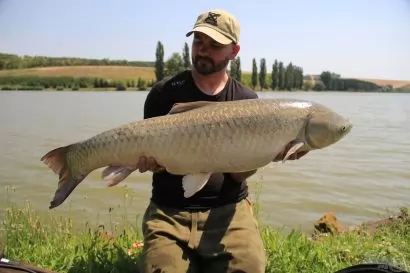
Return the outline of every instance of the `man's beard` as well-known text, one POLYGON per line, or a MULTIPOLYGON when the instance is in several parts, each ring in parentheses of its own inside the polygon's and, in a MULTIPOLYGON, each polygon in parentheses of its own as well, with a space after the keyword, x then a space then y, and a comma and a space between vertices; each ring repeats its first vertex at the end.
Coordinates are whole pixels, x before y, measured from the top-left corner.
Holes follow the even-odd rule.
POLYGON ((229 62, 229 58, 228 57, 224 59, 224 60, 217 63, 215 63, 212 59, 208 57, 196 56, 197 57, 192 56, 192 61, 193 65, 198 73, 202 75, 209 75, 214 73, 219 72, 226 68, 229 62))

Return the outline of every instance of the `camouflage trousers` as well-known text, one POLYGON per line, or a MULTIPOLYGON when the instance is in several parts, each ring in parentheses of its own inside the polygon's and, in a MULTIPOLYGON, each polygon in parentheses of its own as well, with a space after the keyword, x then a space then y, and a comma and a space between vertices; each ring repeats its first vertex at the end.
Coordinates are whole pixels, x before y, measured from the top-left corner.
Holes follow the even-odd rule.
POLYGON ((259 231, 257 222, 252 213, 252 206, 248 198, 237 203, 226 205, 216 208, 200 210, 182 210, 160 207, 151 202, 146 210, 142 227, 144 238, 144 244, 140 269, 142 273, 195 273, 199 272, 228 273, 265 273, 266 260, 264 246, 259 231))

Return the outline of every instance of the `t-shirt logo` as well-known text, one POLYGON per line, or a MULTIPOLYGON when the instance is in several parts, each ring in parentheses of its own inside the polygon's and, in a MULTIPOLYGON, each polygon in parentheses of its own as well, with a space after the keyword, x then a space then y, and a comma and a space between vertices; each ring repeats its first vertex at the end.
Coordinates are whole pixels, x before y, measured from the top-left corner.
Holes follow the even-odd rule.
POLYGON ((180 80, 182 81, 175 80, 177 81, 172 81, 171 84, 173 87, 180 87, 184 85, 185 81, 186 80, 180 80))
POLYGON ((204 21, 209 24, 216 26, 217 26, 217 18, 222 15, 220 14, 218 14, 213 12, 209 12, 208 15, 208 16, 204 21))

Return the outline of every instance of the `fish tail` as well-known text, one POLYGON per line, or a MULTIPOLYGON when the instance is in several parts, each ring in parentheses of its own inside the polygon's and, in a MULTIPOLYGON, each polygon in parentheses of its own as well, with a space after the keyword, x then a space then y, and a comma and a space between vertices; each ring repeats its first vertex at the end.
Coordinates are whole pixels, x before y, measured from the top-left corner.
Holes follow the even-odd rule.
POLYGON ((72 145, 68 145, 54 149, 49 152, 42 157, 41 160, 45 164, 56 174, 59 176, 58 186, 53 199, 50 203, 49 209, 56 207, 63 203, 65 200, 76 187, 85 177, 87 175, 82 175, 74 176, 71 170, 67 161, 67 155, 72 145))
POLYGON ((68 146, 60 147, 52 150, 45 154, 40 160, 50 168, 53 172, 61 177, 66 175, 66 173, 68 170, 66 160, 66 156, 70 147, 70 145, 68 146))

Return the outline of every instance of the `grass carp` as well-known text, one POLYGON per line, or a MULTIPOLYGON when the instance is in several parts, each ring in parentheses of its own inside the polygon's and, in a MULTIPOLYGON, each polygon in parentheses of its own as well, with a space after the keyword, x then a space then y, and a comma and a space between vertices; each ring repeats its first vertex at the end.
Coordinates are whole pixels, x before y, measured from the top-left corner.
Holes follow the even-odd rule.
POLYGON ((201 189, 207 182, 211 174, 217 172, 239 172, 251 170, 267 166, 280 152, 285 153, 284 162, 297 151, 310 151, 324 148, 336 143, 346 136, 352 129, 352 122, 325 106, 311 101, 291 99, 248 99, 235 101, 215 102, 203 101, 175 104, 168 115, 135 121, 101 133, 82 141, 54 149, 45 154, 41 159, 59 178, 58 186, 49 208, 53 208, 62 204, 71 193, 88 174, 97 169, 103 167, 102 178, 110 181, 110 186, 117 184, 137 169, 136 165, 140 156, 152 157, 170 173, 183 175, 183 185, 184 195, 187 199, 201 189), (292 148, 284 150, 290 143, 292 148))

